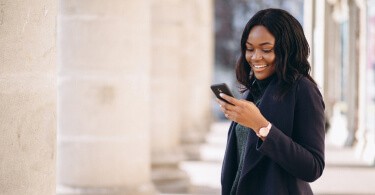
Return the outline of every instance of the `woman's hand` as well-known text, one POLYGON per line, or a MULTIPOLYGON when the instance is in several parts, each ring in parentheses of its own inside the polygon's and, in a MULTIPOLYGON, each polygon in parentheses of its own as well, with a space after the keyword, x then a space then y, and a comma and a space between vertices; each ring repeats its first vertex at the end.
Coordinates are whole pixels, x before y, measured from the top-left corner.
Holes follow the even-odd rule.
POLYGON ((219 99, 217 99, 217 100, 220 105, 221 109, 224 113, 226 117, 227 118, 244 126, 248 127, 252 129, 257 133, 258 132, 260 128, 267 126, 269 122, 266 120, 254 103, 244 100, 239 100, 237 99, 221 93, 220 96, 224 99, 231 103, 231 104, 225 102, 219 99))

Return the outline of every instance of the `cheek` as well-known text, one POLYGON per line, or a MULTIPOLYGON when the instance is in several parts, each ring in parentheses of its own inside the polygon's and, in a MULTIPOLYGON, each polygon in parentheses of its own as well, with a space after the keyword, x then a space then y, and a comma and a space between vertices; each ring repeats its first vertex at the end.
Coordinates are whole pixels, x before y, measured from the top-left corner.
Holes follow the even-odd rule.
POLYGON ((249 53, 248 55, 248 52, 246 52, 245 57, 246 61, 250 64, 251 57, 249 53))
POLYGON ((274 65, 275 63, 275 55, 272 55, 266 58, 265 59, 267 63, 267 64, 271 64, 274 65))

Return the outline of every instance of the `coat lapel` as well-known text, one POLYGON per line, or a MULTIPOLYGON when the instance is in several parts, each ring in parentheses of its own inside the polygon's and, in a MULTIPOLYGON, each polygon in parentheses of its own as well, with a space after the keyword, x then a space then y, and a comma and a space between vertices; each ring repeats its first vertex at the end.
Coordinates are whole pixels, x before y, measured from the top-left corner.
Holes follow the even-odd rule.
MULTIPOLYGON (((263 116, 275 126, 286 134, 291 136, 293 125, 293 113, 295 101, 294 98, 294 90, 290 90, 283 100, 279 101, 274 98, 275 92, 277 92, 277 79, 273 79, 267 88, 263 95, 262 100, 259 105, 259 109, 263 116)), ((255 133, 251 131, 248 138, 248 144, 246 148, 246 152, 243 170, 241 175, 241 179, 243 177, 251 171, 265 156, 256 150, 256 145, 259 139, 255 133)))

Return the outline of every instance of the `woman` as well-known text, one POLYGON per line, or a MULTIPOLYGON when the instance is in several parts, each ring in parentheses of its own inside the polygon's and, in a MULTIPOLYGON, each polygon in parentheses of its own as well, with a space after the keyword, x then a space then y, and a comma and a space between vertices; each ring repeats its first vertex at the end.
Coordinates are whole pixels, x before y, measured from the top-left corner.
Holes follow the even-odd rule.
POLYGON ((241 54, 236 67, 236 76, 239 83, 243 86, 241 90, 244 94, 245 99, 240 100, 221 94, 223 98, 234 105, 218 100, 221 108, 227 118, 233 121, 229 130, 226 151, 222 168, 222 195, 247 195, 252 194, 256 195, 313 194, 308 182, 314 181, 320 177, 324 168, 324 141, 325 133, 324 102, 316 84, 309 74, 310 65, 307 59, 309 54, 309 47, 301 25, 294 17, 284 10, 276 9, 266 9, 258 12, 249 20, 243 32, 241 40, 241 54))

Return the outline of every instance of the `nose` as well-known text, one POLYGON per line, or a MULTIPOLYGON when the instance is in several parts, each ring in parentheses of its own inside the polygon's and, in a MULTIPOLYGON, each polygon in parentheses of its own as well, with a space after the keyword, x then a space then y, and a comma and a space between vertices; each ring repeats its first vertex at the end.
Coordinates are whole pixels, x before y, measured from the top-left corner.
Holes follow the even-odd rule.
POLYGON ((253 60, 257 60, 262 59, 263 56, 262 55, 260 51, 258 50, 254 50, 254 52, 251 56, 252 61, 253 60))

